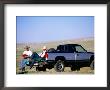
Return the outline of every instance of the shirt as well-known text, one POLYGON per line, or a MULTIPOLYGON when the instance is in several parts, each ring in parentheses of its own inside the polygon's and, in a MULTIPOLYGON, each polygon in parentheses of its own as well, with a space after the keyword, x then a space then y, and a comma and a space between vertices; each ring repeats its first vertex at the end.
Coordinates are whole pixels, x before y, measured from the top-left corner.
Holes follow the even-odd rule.
POLYGON ((40 56, 46 59, 47 61, 48 55, 46 50, 45 50, 38 56, 40 56))
POLYGON ((31 56, 32 54, 33 53, 29 50, 30 51, 25 51, 24 50, 23 55, 31 56))

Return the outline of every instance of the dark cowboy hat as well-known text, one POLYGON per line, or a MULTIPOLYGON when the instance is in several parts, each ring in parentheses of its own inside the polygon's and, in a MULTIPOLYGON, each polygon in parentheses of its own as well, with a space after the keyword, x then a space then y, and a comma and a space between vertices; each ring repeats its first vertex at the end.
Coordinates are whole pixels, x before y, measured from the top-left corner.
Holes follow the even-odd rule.
POLYGON ((29 49, 30 47, 29 46, 25 46, 24 50, 25 49, 29 49))

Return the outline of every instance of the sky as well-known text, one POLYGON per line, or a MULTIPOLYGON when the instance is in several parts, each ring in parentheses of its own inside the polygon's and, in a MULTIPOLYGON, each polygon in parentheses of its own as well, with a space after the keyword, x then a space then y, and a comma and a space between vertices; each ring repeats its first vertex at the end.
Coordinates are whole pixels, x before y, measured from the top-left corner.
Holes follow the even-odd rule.
POLYGON ((82 38, 94 37, 94 16, 17 16, 16 19, 17 38, 17 43, 25 43, 30 42, 32 43, 35 42, 33 43, 37 42, 35 43, 47 42, 63 40, 77 39, 82 38))

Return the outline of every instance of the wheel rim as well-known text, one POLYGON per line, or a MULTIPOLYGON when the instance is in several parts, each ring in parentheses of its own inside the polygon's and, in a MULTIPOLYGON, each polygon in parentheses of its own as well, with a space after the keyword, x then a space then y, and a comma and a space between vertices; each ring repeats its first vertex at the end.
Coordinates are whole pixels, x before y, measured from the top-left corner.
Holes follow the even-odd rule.
POLYGON ((61 63, 60 62, 57 66, 58 70, 62 70, 63 68, 63 64, 61 63))

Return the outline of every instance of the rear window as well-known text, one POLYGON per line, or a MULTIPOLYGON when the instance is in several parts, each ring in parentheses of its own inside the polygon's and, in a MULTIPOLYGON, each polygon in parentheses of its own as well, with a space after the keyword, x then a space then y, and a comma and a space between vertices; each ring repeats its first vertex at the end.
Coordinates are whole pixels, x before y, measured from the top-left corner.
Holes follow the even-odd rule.
POLYGON ((74 46, 69 46, 68 48, 68 52, 73 53, 75 51, 74 46))
POLYGON ((75 51, 74 48, 74 46, 65 45, 61 45, 57 47, 57 51, 59 52, 72 53, 75 51))
POLYGON ((64 47, 65 46, 61 45, 57 47, 57 51, 62 52, 64 52, 64 47))

